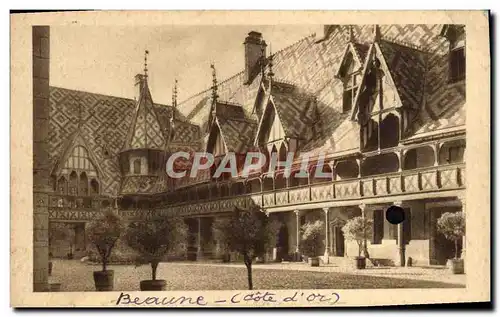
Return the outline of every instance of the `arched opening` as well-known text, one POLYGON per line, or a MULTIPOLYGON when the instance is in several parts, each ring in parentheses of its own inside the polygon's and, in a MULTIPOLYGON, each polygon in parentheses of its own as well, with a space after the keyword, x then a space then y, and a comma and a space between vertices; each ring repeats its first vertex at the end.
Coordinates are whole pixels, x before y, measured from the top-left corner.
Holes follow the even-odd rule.
MULTIPOLYGON (((278 158, 279 162, 285 163, 284 162, 286 161, 287 157, 287 150, 284 142, 282 142, 278 153, 278 158)), ((281 170, 285 168, 284 166, 280 166, 280 168, 281 170)))
POLYGON ((246 193, 260 193, 262 190, 261 186, 261 182, 259 178, 253 178, 255 179, 248 180, 246 183, 246 193))
POLYGON ((72 171, 69 178, 69 194, 71 195, 75 195, 75 197, 78 193, 77 189, 78 185, 78 176, 76 172, 74 171, 72 171))
POLYGON ((83 195, 85 196, 89 194, 88 188, 89 186, 89 184, 87 176, 85 172, 83 172, 80 174, 79 187, 79 195, 83 195))
POLYGON ((273 179, 271 176, 272 175, 267 175, 263 177, 262 191, 270 191, 274 190, 274 186, 273 179))
POLYGON ((51 175, 50 180, 50 186, 54 192, 57 192, 57 180, 55 175, 51 175))
POLYGON ((321 164, 317 163, 317 164, 311 166, 310 169, 310 183, 313 184, 319 183, 328 182, 332 181, 332 170, 329 164, 325 163, 321 164), (326 174, 328 175, 323 175, 326 174))
POLYGON ((220 185, 220 197, 225 197, 229 195, 229 185, 226 183, 220 185))
POLYGON ((377 150, 379 145, 378 133, 378 123, 372 119, 370 119, 365 125, 361 127, 363 144, 363 151, 367 152, 377 150))
POLYGON ((279 153, 277 149, 276 145, 273 145, 270 151, 268 152, 269 154, 266 161, 267 169, 266 169, 268 173, 270 173, 275 172, 278 168, 278 164, 277 164, 274 166, 275 170, 271 170, 271 167, 273 166, 270 165, 273 158, 275 156, 278 161, 280 160, 279 157, 279 153))
POLYGON ((301 174, 300 170, 298 170, 291 173, 289 181, 289 186, 290 188, 295 187, 304 186, 309 184, 309 173, 307 172, 302 172, 301 174))
POLYGON ((135 159, 134 158, 133 165, 133 173, 136 174, 141 174, 141 159, 139 158, 135 159))
POLYGON ((231 196, 241 195, 245 193, 245 186, 243 182, 236 182, 231 185, 231 196))
POLYGON ((460 163, 464 162, 464 156, 465 148, 466 144, 464 139, 455 140, 446 142, 441 146, 439 153, 439 164, 453 164, 460 163))
POLYGON ((424 167, 429 167, 434 165, 434 149, 428 145, 423 147, 416 148, 408 150, 405 154, 403 162, 404 170, 409 170, 424 167))
POLYGON ((210 193, 210 197, 213 198, 218 198, 219 196, 219 189, 218 184, 214 183, 212 184, 211 184, 209 189, 210 193))
POLYGON ((276 190, 283 189, 287 187, 287 181, 285 177, 283 172, 281 172, 275 175, 275 183, 274 185, 276 190))
POLYGON ((386 116, 382 121, 380 125, 380 149, 394 147, 399 144, 399 120, 397 116, 391 113, 386 116))
POLYGON ((337 179, 341 180, 344 179, 357 178, 359 173, 359 168, 358 163, 354 160, 345 160, 343 161, 339 161, 336 165, 335 170, 337 177, 337 179))
POLYGON ((66 195, 67 193, 67 181, 65 177, 63 176, 61 176, 58 181, 57 183, 58 187, 58 193, 62 195, 66 195))
POLYGON ((368 176, 396 172, 399 170, 399 160, 398 156, 394 153, 389 153, 366 158, 361 164, 361 176, 368 176))
POLYGON ((209 191, 208 187, 204 186, 197 188, 198 197, 201 201, 202 200, 208 199, 209 195, 209 191))
POLYGON ((91 191, 90 190, 91 195, 98 195, 99 193, 99 184, 97 180, 93 179, 92 179, 90 183, 90 187, 91 191))

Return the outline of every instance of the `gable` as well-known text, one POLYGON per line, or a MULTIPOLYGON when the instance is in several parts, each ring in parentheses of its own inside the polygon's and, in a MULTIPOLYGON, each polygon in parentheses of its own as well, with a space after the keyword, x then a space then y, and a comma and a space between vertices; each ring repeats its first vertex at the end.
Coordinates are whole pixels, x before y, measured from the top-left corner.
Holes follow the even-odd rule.
POLYGON ((261 119, 259 125, 257 132, 255 141, 255 145, 272 142, 278 140, 282 139, 286 136, 281 120, 271 99, 267 104, 267 106, 261 119))
POLYGON ((223 155, 227 152, 227 148, 220 128, 216 118, 213 124, 207 141, 207 147, 206 151, 209 153, 213 154, 215 157, 223 155))
POLYGON ((93 154, 89 150, 89 146, 78 130, 68 143, 64 152, 60 159, 55 165, 51 174, 58 176, 62 174, 69 174, 73 171, 85 171, 88 177, 98 177, 103 174, 98 164, 96 159, 93 154))
POLYGON ((357 92, 354 100, 354 104, 351 115, 351 119, 356 120, 363 120, 371 114, 376 113, 385 109, 401 107, 402 103, 395 84, 385 58, 380 49, 378 43, 374 43, 370 48, 367 59, 364 66, 360 85, 357 92))
POLYGON ((342 57, 340 65, 336 74, 336 78, 345 78, 347 75, 359 70, 362 68, 363 64, 364 57, 362 53, 362 46, 358 44, 358 50, 354 43, 348 43, 342 57))

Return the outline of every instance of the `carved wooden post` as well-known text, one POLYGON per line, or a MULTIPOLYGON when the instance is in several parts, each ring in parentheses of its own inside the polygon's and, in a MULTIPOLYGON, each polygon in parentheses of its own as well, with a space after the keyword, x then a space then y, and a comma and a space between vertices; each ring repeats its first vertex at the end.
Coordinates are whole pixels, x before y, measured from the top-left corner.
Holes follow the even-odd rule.
MULTIPOLYGON (((364 226, 363 243, 363 247, 362 251, 365 258, 370 258, 367 245, 367 237, 366 226, 364 226)), ((366 211, 367 207, 366 204, 363 203, 359 205, 362 215, 364 221, 366 221, 366 211)))
MULTIPOLYGON (((403 267, 406 265, 406 258, 405 254, 406 250, 406 241, 404 241, 404 220, 397 225, 398 227, 398 244, 399 258, 400 266, 403 267)), ((402 201, 398 201, 393 203, 394 206, 397 206, 403 208, 403 203, 402 201)))
POLYGON ((296 261, 301 261, 302 259, 300 248, 301 232, 301 225, 300 221, 301 211, 299 210, 294 210, 296 221, 296 244, 295 253, 296 261))
POLYGON ((323 208, 323 210, 325 214, 325 244, 324 261, 325 263, 329 263, 329 208, 323 208))
POLYGON ((197 244, 197 254, 196 256, 197 260, 201 260, 203 258, 202 243, 201 238, 202 240, 201 232, 202 222, 202 218, 200 217, 198 217, 198 225, 197 244))

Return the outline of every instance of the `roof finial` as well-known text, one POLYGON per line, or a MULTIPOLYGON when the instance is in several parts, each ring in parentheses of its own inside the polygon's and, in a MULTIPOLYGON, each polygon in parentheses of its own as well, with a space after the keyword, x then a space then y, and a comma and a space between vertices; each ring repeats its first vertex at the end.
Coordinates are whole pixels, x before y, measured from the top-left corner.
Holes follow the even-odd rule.
POLYGON ((274 75, 272 67, 273 69, 273 56, 271 43, 269 44, 270 48, 269 64, 269 68, 268 75, 271 80, 274 75))
POLYGON ((348 41, 352 43, 354 42, 354 33, 353 26, 351 25, 349 25, 348 34, 348 41))
POLYGON ((378 42, 381 38, 380 28, 379 25, 375 24, 374 23, 373 30, 373 42, 378 42))
POLYGON ((261 72, 262 77, 266 76, 265 75, 265 58, 266 60, 265 51, 265 47, 263 44, 261 47, 261 56, 260 60, 261 72))
POLYGON ((145 50, 144 61, 144 75, 146 79, 148 76, 147 71, 148 73, 147 64, 147 57, 149 53, 149 51, 147 50, 145 50))
POLYGON ((217 84, 216 71, 214 63, 211 63, 210 68, 211 66, 212 72, 212 99, 214 103, 216 102, 218 97, 217 92, 217 84))
POLYGON ((174 85, 172 95, 172 109, 173 107, 172 114, 172 121, 175 117, 175 113, 177 106, 177 95, 178 91, 177 90, 177 85, 178 81, 176 78, 174 81, 174 85))

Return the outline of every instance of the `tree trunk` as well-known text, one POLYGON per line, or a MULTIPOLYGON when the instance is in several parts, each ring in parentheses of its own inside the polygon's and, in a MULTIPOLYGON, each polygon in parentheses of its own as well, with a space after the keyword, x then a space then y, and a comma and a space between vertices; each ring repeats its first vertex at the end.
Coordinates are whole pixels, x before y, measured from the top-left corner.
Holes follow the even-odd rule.
POLYGON ((103 272, 106 271, 107 267, 107 259, 105 258, 102 259, 103 265, 102 264, 103 272))
POLYGON ((157 268, 159 263, 155 261, 153 262, 151 262, 152 274, 152 280, 156 280, 156 278, 157 268))
POLYGON ((249 290, 253 290, 252 272, 252 262, 250 258, 246 255, 244 255, 244 262, 247 269, 248 284, 249 290))
POLYGON ((455 239, 455 259, 458 259, 458 239, 455 239))

